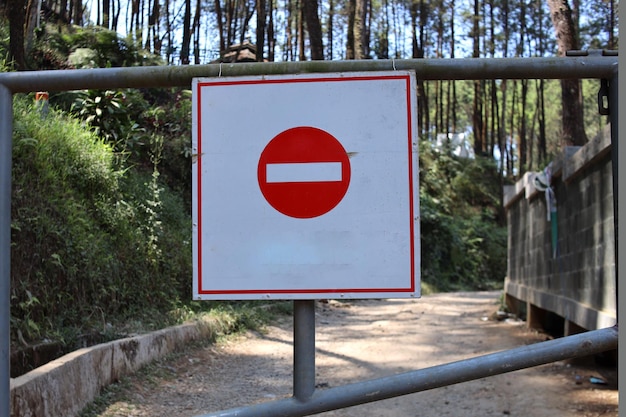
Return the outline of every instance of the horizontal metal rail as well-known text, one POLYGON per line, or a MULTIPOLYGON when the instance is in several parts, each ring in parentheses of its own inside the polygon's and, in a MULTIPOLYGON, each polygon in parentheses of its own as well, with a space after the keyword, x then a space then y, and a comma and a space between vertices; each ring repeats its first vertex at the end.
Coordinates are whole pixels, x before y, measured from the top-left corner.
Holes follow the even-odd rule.
POLYGON ((42 91, 61 91, 87 89, 100 89, 190 86, 193 78, 206 77, 284 74, 337 72, 361 71, 415 70, 418 78, 425 80, 474 80, 497 79, 534 79, 611 78, 618 70, 618 56, 593 56, 530 58, 478 58, 379 60, 321 61, 216 64, 181 66, 160 66, 67 70, 37 71, 0 73, 0 83, 14 93, 20 93, 42 91))
POLYGON ((305 416, 386 399, 510 372, 562 360, 596 354, 618 348, 618 331, 616 326, 574 335, 478 357, 391 376, 314 392, 309 400, 303 401, 293 397, 286 399, 202 415, 197 417, 252 417, 269 416, 276 417, 305 416))

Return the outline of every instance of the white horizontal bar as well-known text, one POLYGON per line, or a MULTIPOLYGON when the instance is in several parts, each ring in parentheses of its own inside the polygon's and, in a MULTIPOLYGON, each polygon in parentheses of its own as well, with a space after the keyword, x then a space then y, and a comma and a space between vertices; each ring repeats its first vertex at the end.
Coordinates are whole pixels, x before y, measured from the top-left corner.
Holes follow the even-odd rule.
POLYGON ((341 162, 311 162, 309 163, 279 163, 266 165, 266 183, 305 182, 342 181, 342 166, 341 162))

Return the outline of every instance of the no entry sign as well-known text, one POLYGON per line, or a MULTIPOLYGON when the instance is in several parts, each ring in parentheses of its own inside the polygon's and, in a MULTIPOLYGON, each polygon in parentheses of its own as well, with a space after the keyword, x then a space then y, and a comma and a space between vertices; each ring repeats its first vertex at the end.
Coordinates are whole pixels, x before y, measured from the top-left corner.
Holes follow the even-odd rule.
POLYGON ((268 203, 281 213, 296 218, 313 218, 327 213, 337 205, 347 192, 350 180, 350 163, 347 153, 339 141, 326 131, 312 127, 295 127, 280 133, 270 141, 261 154, 258 166, 258 179, 260 188, 268 203))
POLYGON ((371 73, 353 73, 199 79, 193 81, 193 239, 194 273, 193 290, 195 299, 260 299, 368 298, 419 297, 419 206, 416 125, 416 85, 414 72, 394 71, 371 73))

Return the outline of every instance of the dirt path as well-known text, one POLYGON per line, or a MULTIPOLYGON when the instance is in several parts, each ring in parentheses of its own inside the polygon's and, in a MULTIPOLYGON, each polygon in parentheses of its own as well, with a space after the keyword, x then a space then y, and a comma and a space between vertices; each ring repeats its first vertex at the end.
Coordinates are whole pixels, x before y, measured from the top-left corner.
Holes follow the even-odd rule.
MULTIPOLYGON (((498 310, 498 292, 436 294, 416 300, 370 300, 343 302, 316 303, 316 384, 322 389, 441 364, 545 340, 546 336, 526 329, 523 322, 487 320, 498 310)), ((250 333, 220 344, 196 350, 176 360, 159 363, 160 377, 132 377, 130 383, 99 416, 149 416, 186 417, 292 396, 292 321, 285 319, 261 333, 250 333)), ((616 385, 615 367, 603 369, 596 366, 574 366, 561 362, 387 400, 320 414, 324 416, 392 417, 421 416, 523 416, 528 417, 591 416, 617 416, 618 393, 616 385), (591 376, 603 378, 608 385, 591 384, 591 376)))

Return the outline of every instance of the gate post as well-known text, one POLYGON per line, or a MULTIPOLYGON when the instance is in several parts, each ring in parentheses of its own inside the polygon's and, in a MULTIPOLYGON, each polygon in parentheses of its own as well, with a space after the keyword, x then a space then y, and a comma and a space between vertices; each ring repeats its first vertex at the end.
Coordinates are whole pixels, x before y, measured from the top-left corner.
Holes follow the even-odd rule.
POLYGON ((0 416, 10 416, 10 254, 11 232, 11 204, 12 152, 12 123, 13 119, 12 92, 4 85, 0 83, 0 416))
POLYGON ((611 126, 611 147, 612 169, 613 204, 614 226, 614 248, 615 270, 616 316, 619 321, 619 257, 618 251, 619 235, 618 207, 619 193, 618 188, 619 153, 618 149, 619 137, 618 125, 619 121, 618 108, 619 101, 618 72, 616 70, 609 82, 609 93, 608 97, 609 111, 609 115, 611 126))

